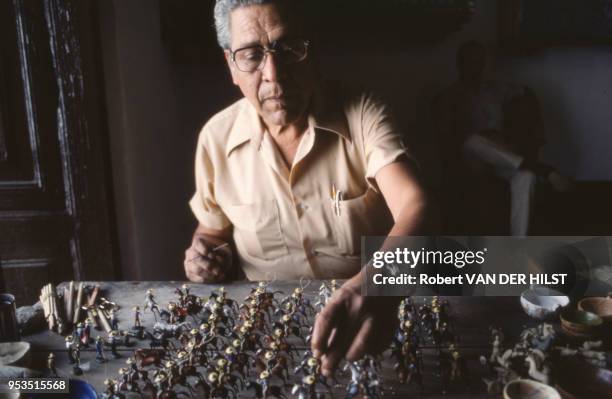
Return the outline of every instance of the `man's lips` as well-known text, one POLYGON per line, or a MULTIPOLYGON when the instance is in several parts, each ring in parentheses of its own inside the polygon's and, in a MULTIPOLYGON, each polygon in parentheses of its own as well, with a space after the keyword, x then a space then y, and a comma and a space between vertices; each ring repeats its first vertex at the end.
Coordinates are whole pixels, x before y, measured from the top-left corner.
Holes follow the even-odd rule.
POLYGON ((284 95, 282 96, 271 96, 264 98, 263 102, 264 101, 283 101, 287 98, 284 95))

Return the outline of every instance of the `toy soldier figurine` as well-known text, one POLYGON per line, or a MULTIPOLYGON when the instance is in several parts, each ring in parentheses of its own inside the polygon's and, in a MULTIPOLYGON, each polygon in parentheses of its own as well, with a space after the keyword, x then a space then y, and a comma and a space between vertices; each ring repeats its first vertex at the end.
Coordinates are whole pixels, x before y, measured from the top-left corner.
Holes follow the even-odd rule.
POLYGON ((127 368, 123 367, 118 370, 119 377, 120 375, 119 390, 122 391, 126 391, 130 389, 128 378, 128 372, 127 368))
POLYGON ((75 342, 79 342, 81 339, 83 334, 84 328, 84 324, 81 322, 77 323, 73 336, 74 334, 74 340, 75 342))
POLYGON ((169 320, 169 324, 175 324, 177 321, 177 307, 175 303, 171 302, 168 304, 168 308, 170 315, 169 320))
POLYGON ((118 333, 115 329, 108 334, 109 343, 111 347, 111 351, 115 359, 116 358, 120 358, 121 356, 117 351, 118 337, 118 333))
POLYGON ((178 296, 178 301, 180 306, 183 307, 185 306, 186 300, 189 293, 189 287, 185 284, 183 284, 181 288, 182 288, 182 290, 178 288, 175 289, 175 292, 178 296))
POLYGON ((110 379, 105 379, 104 384, 106 388, 105 392, 102 394, 101 398, 104 399, 121 399, 125 397, 123 395, 116 392, 116 385, 114 380, 110 379))
POLYGON ((47 361, 47 367, 50 372, 54 377, 58 377, 58 375, 55 363, 55 356, 53 353, 49 353, 47 361))
POLYGON ((168 392, 168 381, 167 376, 164 371, 161 371, 156 374, 154 381, 154 385, 157 393, 157 398, 161 398, 163 394, 168 392))
POLYGON ((109 312, 110 326, 111 324, 111 330, 118 330, 118 321, 116 316, 116 312, 114 308, 111 308, 109 312))
POLYGON ((316 398, 316 379, 314 375, 309 375, 304 377, 300 383, 296 383, 291 390, 291 394, 300 398, 306 398, 311 399, 316 398))
POLYGON ((125 361, 129 368, 128 371, 128 379, 130 383, 134 385, 136 380, 138 380, 139 376, 139 371, 134 358, 130 357, 125 361))
POLYGON ((141 314, 139 306, 136 306, 133 308, 134 312, 134 324, 133 328, 136 329, 142 328, 141 327, 141 318, 140 320, 141 314))
POLYGON ((451 354, 451 361, 450 382, 461 383, 464 385, 469 385, 469 377, 466 366, 464 360, 459 352, 455 350, 451 354))
POLYGON ((80 367, 80 346, 77 342, 76 345, 73 346, 75 363, 73 367, 73 374, 76 375, 82 375, 83 371, 80 367))
POLYGON ((92 320, 89 318, 87 318, 84 326, 80 336, 80 341, 84 347, 89 347, 89 345, 91 334, 91 327, 93 324, 92 320))
POLYGON ((73 336, 70 335, 65 337, 65 344, 66 350, 68 357, 70 363, 73 364, 75 363, 75 360, 73 356, 73 350, 72 348, 74 340, 73 336))
POLYGON ((96 360, 99 364, 100 363, 106 362, 106 359, 104 355, 104 342, 102 337, 98 336, 96 339, 95 343, 96 355, 96 360))
POLYGON ((143 310, 145 313, 147 309, 150 309, 154 316, 156 321, 157 321, 157 317, 156 310, 159 314, 159 307, 154 297, 152 289, 148 289, 146 292, 145 297, 145 304, 143 310))

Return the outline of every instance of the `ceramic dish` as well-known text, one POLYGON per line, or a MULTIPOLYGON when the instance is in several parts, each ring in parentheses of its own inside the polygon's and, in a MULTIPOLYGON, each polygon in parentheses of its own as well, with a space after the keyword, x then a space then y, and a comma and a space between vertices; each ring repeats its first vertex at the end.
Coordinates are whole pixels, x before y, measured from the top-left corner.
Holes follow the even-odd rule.
POLYGON ((545 384, 536 381, 519 379, 510 382, 504 387, 503 394, 504 399, 561 399, 561 397, 555 389, 545 384))
POLYGON ((590 312, 573 309, 566 309, 561 312, 560 318, 561 320, 561 329, 568 337, 580 340, 590 340, 599 338, 603 321, 600 317, 590 312))
POLYGON ((612 299, 609 295, 608 297, 593 297, 581 299, 578 303, 578 309, 581 310, 593 313, 602 318, 603 322, 609 325, 612 324, 612 299))
POLYGON ((29 366, 30 354, 30 343, 26 342, 7 342, 5 343, 0 343, 0 366, 20 366, 25 367, 29 366))
POLYGON ((540 320, 552 319, 559 313, 561 309, 569 304, 569 298, 558 291, 544 287, 535 287, 527 290, 522 293, 520 298, 521 304, 525 312, 531 317, 540 320))

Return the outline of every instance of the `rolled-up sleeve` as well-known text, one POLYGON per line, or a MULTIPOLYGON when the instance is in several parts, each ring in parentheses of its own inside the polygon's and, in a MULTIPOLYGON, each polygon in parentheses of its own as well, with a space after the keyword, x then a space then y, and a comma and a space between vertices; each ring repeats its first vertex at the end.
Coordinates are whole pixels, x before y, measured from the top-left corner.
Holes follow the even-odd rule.
POLYGON ((406 146, 397 126, 384 102, 375 96, 369 94, 364 96, 363 100, 362 117, 362 130, 366 163, 366 178, 371 187, 378 191, 378 187, 375 180, 376 174, 384 167, 404 157, 418 167, 417 163, 409 150, 406 146))
POLYGON ((218 204, 215 197, 215 185, 214 183, 215 171, 207 150, 204 143, 205 130, 203 130, 198 141, 195 163, 195 175, 196 191, 189 203, 192 211, 199 222, 203 226, 210 229, 222 230, 230 225, 231 223, 218 204))

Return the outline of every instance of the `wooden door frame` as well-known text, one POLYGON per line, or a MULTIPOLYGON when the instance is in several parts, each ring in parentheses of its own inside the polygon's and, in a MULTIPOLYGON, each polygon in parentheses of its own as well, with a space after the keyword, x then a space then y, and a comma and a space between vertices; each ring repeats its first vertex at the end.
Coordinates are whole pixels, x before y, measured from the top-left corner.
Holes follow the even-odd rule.
MULTIPOLYGON (((27 114, 27 129, 35 141, 41 137, 53 137, 59 145, 58 153, 51 156, 60 158, 61 170, 59 179, 49 181, 40 169, 25 189, 35 194, 35 202, 18 202, 0 213, 5 233, 14 231, 17 236, 42 241, 49 232, 48 220, 55 220, 54 226, 61 226, 62 234, 67 233, 69 258, 51 271, 49 278, 54 282, 67 279, 86 280, 112 280, 120 277, 116 222, 113 202, 108 133, 101 50, 96 0, 8 0, 14 12, 21 83, 27 114), (18 228, 26 220, 30 223, 26 235, 18 228)), ((1 259, 3 268, 39 267, 48 260, 35 257, 30 258, 1 259)), ((14 190, 10 186, 5 190, 7 194, 14 192, 18 199, 25 187, 18 184, 14 190)), ((33 147, 33 157, 38 153, 33 147)), ((38 167, 38 159, 33 163, 38 167)), ((27 285, 26 281, 18 282, 27 285)))
POLYGON ((66 208, 75 221, 74 232, 71 244, 74 277, 78 280, 112 280, 120 277, 116 222, 112 192, 112 177, 110 165, 109 142, 104 89, 103 68, 96 0, 45 0, 45 15, 50 37, 51 51, 58 89, 58 112, 59 118, 58 129, 64 162, 64 180, 70 179, 71 184, 66 184, 66 208))

